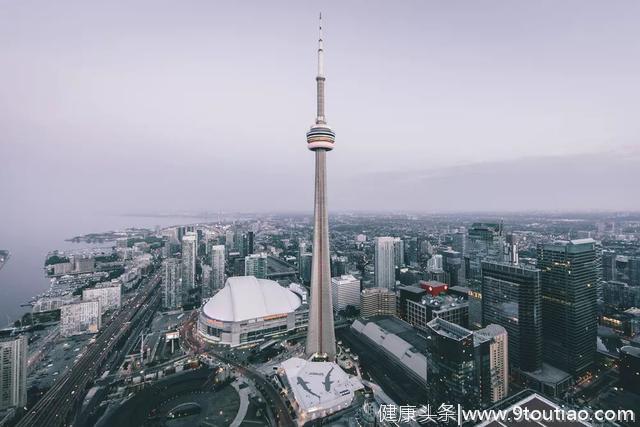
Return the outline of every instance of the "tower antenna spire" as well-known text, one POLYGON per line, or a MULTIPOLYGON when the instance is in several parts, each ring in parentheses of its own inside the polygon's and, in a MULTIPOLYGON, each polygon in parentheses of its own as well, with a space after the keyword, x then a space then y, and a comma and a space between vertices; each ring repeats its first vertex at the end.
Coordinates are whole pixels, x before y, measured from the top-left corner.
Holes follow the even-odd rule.
POLYGON ((324 62, 323 53, 324 55, 323 49, 322 26, 322 15, 320 11, 319 16, 319 27, 318 50, 318 77, 324 77, 324 62))
POLYGON ((335 141, 335 134, 327 123, 325 115, 325 80, 323 63, 322 17, 320 13, 319 18, 318 62, 318 73, 316 77, 317 95, 317 111, 315 123, 307 133, 307 147, 314 152, 316 161, 315 168, 314 223, 309 322, 305 353, 312 359, 335 360, 336 351, 331 284, 329 230, 326 194, 326 154, 333 149, 335 141))

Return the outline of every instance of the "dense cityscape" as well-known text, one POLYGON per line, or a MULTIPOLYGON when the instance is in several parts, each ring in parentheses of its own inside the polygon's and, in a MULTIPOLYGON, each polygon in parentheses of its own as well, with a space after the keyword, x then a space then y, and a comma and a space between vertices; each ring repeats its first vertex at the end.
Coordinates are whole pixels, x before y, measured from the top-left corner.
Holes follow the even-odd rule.
POLYGON ((372 425, 381 404, 439 407, 443 403, 457 402, 467 408, 506 407, 534 397, 547 404, 567 408, 606 409, 637 408, 640 403, 637 374, 640 357, 640 215, 529 214, 480 217, 470 214, 452 216, 335 214, 330 220, 330 269, 338 367, 329 378, 342 391, 337 396, 318 392, 312 372, 304 365, 307 328, 309 324, 313 221, 308 215, 243 215, 210 224, 190 224, 154 230, 133 229, 114 233, 93 250, 51 253, 45 262, 47 275, 53 279, 50 290, 34 299, 32 311, 3 332, 2 349, 12 355, 2 373, 13 378, 2 402, 7 423, 16 415, 20 425, 52 425, 51 416, 59 417, 59 424, 90 425, 157 425, 184 416, 190 425, 208 419, 213 425, 295 425, 320 417, 348 425, 372 425))
MULTIPOLYGON (((316 117, 306 135, 307 147, 314 155, 314 211, 310 213, 222 213, 207 221, 185 221, 166 226, 98 230, 68 238, 72 249, 51 248, 41 265, 50 287, 26 302, 27 312, 0 331, 0 426, 308 426, 325 425, 351 427, 441 425, 514 426, 527 414, 522 425, 562 426, 633 426, 640 413, 640 214, 632 212, 472 212, 455 214, 338 212, 330 209, 327 163, 332 161, 334 144, 340 144, 325 115, 324 37, 321 14, 317 44, 316 117), (507 418, 483 418, 479 410, 499 412, 507 418)), ((0 269, 14 261, 11 248, 1 248, 0 269)))

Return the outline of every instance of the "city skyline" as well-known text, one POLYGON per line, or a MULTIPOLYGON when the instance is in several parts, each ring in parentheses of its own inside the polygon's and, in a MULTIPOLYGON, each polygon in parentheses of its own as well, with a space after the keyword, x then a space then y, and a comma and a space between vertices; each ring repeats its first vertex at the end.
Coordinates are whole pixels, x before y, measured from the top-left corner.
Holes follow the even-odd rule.
POLYGON ((640 377, 640 204, 635 183, 640 181, 640 84, 639 5, 627 0, 607 7, 594 1, 450 4, 381 2, 308 4, 295 2, 226 4, 195 0, 181 4, 142 1, 90 5, 71 0, 61 6, 6 3, 0 9, 0 35, 6 55, 0 55, 0 124, 7 142, 0 147, 0 287, 3 291, 0 336, 0 426, 33 427, 168 424, 289 427, 342 426, 524 424, 631 427, 640 404, 640 389, 629 378, 640 377), (310 58, 314 58, 315 92, 311 92, 310 58), (309 124, 311 97, 315 100, 314 120, 309 124))

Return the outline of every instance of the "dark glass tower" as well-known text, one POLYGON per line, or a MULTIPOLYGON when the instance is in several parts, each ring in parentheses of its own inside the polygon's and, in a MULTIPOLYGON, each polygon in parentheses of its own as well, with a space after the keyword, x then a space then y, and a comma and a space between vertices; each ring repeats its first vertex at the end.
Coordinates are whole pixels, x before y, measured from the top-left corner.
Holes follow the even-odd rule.
POLYGON ((427 341, 429 352, 428 390, 431 401, 435 405, 452 402, 458 403, 467 409, 479 407, 480 395, 476 376, 473 333, 467 329, 455 324, 437 318, 427 324, 426 332, 429 336, 427 341))
POLYGON ((483 325, 496 324, 503 326, 508 331, 509 341, 509 361, 510 365, 523 371, 536 371, 542 367, 542 323, 540 270, 529 266, 499 262, 484 261, 482 265, 482 301, 483 325))
POLYGON ((579 375, 591 367, 595 360, 597 332, 597 301, 596 289, 597 271, 595 263, 595 241, 591 239, 563 241, 539 245, 537 252, 538 266, 541 272, 543 335, 544 358, 546 362, 573 375, 579 375))

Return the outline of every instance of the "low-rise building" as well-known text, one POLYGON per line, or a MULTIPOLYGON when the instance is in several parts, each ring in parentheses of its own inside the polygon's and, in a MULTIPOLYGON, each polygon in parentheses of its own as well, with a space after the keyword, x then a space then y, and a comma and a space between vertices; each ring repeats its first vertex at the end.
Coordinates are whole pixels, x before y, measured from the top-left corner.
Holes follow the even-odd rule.
POLYGON ((286 394, 297 416, 297 425, 302 426, 311 421, 321 419, 349 408, 357 401, 357 394, 365 388, 362 383, 357 377, 348 375, 334 362, 316 362, 294 357, 282 362, 278 369, 278 377, 282 386, 287 390, 286 394))
POLYGON ((371 344, 380 349, 390 359, 391 363, 399 364, 407 374, 426 386, 427 380, 427 344, 426 337, 406 322, 394 316, 374 316, 367 319, 363 318, 355 320, 351 326, 351 329, 367 340, 371 344))

